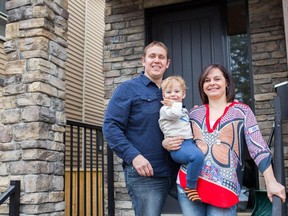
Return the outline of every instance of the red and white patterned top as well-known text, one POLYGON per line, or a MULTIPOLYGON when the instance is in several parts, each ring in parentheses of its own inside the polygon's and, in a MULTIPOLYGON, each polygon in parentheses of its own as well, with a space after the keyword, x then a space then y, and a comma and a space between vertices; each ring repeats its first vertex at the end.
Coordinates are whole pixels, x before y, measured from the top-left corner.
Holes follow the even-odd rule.
MULTIPOLYGON (((263 138, 259 129, 255 116, 249 106, 238 102, 232 102, 225 110, 223 114, 215 123, 212 128, 210 127, 209 108, 207 104, 192 109, 189 115, 192 122, 192 127, 194 138, 198 147, 201 149, 205 156, 204 163, 197 185, 198 191, 202 201, 220 207, 230 207, 236 204, 241 190, 241 185, 238 180, 239 176, 244 173, 242 169, 243 163, 242 158, 245 145, 246 144, 251 157, 255 162, 262 174, 271 164, 272 154, 267 144, 263 138)), ((180 184, 184 189, 186 185, 186 167, 182 164, 178 177, 180 184)))

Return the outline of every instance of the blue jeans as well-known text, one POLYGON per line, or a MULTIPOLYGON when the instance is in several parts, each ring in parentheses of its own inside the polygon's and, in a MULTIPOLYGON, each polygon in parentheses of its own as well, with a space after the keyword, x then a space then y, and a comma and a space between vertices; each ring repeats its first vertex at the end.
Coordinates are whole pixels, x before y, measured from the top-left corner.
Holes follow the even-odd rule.
POLYGON ((237 205, 234 206, 230 208, 221 208, 210 205, 205 203, 199 202, 193 202, 187 198, 187 196, 185 193, 184 189, 179 185, 177 185, 178 193, 178 199, 183 215, 184 216, 236 216, 237 205))
POLYGON ((132 201, 133 209, 134 207, 135 216, 160 216, 168 194, 172 196, 177 199, 176 179, 171 177, 144 177, 139 175, 135 168, 131 165, 124 167, 125 180, 127 189, 132 201))
POLYGON ((204 155, 202 151, 196 146, 195 142, 191 139, 185 139, 181 145, 181 147, 179 150, 171 151, 170 152, 172 159, 178 163, 183 164, 188 164, 187 169, 187 176, 186 174, 187 186, 188 188, 195 189, 197 185, 197 183, 198 177, 201 171, 204 160, 204 155))

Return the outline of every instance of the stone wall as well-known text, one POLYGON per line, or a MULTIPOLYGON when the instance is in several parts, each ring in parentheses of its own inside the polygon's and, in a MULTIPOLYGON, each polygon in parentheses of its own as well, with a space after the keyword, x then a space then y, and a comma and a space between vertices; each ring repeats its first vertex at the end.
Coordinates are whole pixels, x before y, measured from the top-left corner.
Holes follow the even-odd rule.
MULTIPOLYGON (((283 16, 282 1, 278 0, 271 1, 267 0, 258 0, 256 1, 249 1, 249 9, 250 25, 251 41, 252 65, 255 100, 255 108, 256 116, 264 138, 268 141, 274 121, 274 103, 273 99, 276 94, 274 88, 275 84, 277 84, 287 80, 288 76, 287 67, 286 48, 283 16)), ((284 150, 287 158, 288 155, 288 150, 286 145, 288 144, 288 121, 283 121, 283 144, 286 146, 284 150)), ((261 189, 264 186, 263 178, 260 182, 261 189)), ((288 173, 286 168, 286 177, 288 173)))
MULTIPOLYGON (((1 115, 0 134, 0 191, 6 190, 11 180, 21 180, 21 215, 64 215, 65 204, 64 199, 64 152, 63 135, 66 121, 65 112, 65 63, 67 56, 66 50, 67 46, 67 21, 68 17, 67 6, 67 0, 11 0, 6 2, 6 8, 8 12, 8 23, 6 27, 6 41, 4 45, 4 49, 7 56, 7 62, 5 70, 6 85, 3 89, 3 111, 1 115)), ((0 215, 8 213, 7 205, 0 205, 0 215)))

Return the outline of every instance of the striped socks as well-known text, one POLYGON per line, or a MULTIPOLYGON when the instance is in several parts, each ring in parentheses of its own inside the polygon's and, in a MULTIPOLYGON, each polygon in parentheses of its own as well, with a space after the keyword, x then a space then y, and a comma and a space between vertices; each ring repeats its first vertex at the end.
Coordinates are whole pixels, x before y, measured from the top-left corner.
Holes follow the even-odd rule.
POLYGON ((189 200, 191 200, 193 202, 197 202, 201 201, 201 198, 200 198, 198 193, 196 189, 185 188, 185 192, 189 200))

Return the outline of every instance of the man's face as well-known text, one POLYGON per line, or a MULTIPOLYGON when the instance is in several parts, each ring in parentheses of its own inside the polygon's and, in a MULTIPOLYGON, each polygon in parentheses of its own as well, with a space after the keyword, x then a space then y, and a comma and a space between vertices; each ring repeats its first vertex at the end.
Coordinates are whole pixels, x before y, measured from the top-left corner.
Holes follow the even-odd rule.
POLYGON ((160 80, 161 81, 164 74, 164 73, 169 66, 171 60, 167 58, 167 53, 165 49, 159 46, 155 45, 150 48, 146 51, 146 53, 145 57, 142 57, 142 64, 145 68, 145 72, 144 74, 153 81, 156 82, 160 80))

